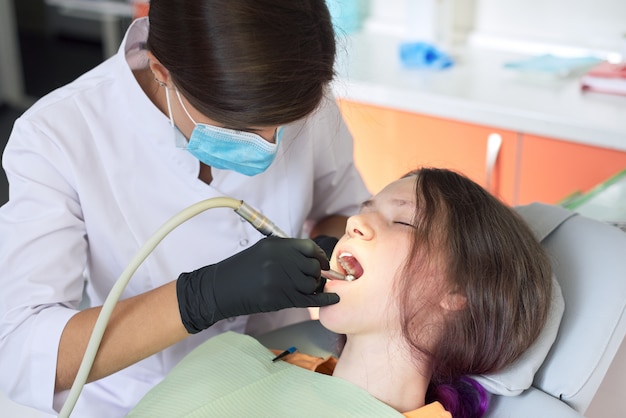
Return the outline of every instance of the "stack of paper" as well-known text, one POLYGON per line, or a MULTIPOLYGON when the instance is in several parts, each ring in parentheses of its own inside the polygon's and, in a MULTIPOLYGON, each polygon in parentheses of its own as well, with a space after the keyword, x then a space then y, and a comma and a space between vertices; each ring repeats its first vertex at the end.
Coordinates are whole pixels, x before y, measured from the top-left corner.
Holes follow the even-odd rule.
POLYGON ((605 93, 626 95, 626 63, 616 63, 602 62, 587 72, 581 79, 581 86, 583 90, 587 90, 605 93))
POLYGON ((561 77, 568 77, 574 75, 580 75, 601 62, 598 58, 589 56, 579 57, 565 57, 548 54, 537 56, 519 61, 507 62, 503 64, 505 68, 526 72, 552 74, 561 77))

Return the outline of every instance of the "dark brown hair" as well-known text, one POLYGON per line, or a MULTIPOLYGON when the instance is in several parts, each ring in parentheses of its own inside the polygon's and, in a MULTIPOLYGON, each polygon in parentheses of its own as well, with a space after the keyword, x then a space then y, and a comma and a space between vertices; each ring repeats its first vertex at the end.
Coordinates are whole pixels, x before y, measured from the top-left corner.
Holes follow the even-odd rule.
POLYGON ((498 200, 473 181, 453 171, 442 169, 423 168, 407 175, 416 177, 417 210, 415 216, 416 233, 411 254, 420 254, 408 262, 397 289, 400 297, 404 336, 419 355, 427 355, 432 361, 432 384, 448 383, 465 375, 493 373, 508 365, 520 356, 537 338, 546 321, 551 298, 551 266, 548 257, 530 229, 514 210, 498 200), (461 309, 444 315, 440 331, 441 338, 431 349, 425 348, 420 339, 426 325, 420 323, 424 309, 419 307, 419 288, 413 279, 425 260, 439 260, 443 266, 443 292, 456 292, 466 298, 466 305, 461 309))
POLYGON ((192 105, 206 116, 229 127, 238 129, 286 124, 304 117, 316 109, 323 97, 328 84, 334 78, 335 37, 330 15, 325 0, 151 0, 149 15, 150 26, 147 47, 169 71, 176 86, 192 105))

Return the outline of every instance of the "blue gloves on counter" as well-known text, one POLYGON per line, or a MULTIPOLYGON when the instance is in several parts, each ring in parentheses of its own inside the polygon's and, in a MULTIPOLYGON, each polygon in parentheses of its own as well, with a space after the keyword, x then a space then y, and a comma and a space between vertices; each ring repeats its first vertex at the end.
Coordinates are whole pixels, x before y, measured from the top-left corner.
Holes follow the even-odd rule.
POLYGON ((430 69, 439 70, 447 68, 452 66, 454 62, 450 56, 433 45, 425 42, 408 42, 400 45, 400 58, 403 65, 408 68, 430 69))

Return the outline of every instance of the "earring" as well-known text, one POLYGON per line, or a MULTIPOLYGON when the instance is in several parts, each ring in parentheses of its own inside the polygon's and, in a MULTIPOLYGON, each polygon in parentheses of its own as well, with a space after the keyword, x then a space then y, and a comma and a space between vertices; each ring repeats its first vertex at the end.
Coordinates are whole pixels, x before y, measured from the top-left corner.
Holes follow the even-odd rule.
POLYGON ((161 81, 155 76, 155 80, 159 85, 161 87, 165 87, 166 85, 165 83, 161 81))

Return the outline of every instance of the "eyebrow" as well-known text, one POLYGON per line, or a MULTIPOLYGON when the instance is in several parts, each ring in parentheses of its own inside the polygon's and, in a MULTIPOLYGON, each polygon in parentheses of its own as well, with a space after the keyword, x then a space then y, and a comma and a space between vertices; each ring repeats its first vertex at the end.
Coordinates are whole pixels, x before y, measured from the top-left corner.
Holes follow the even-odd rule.
MULTIPOLYGON (((391 199, 391 203, 399 207, 404 206, 408 206, 415 207, 415 202, 403 199, 399 199, 395 198, 397 199, 391 199)), ((371 199, 364 201, 361 205, 361 209, 370 208, 375 205, 375 201, 372 199, 371 199)))

